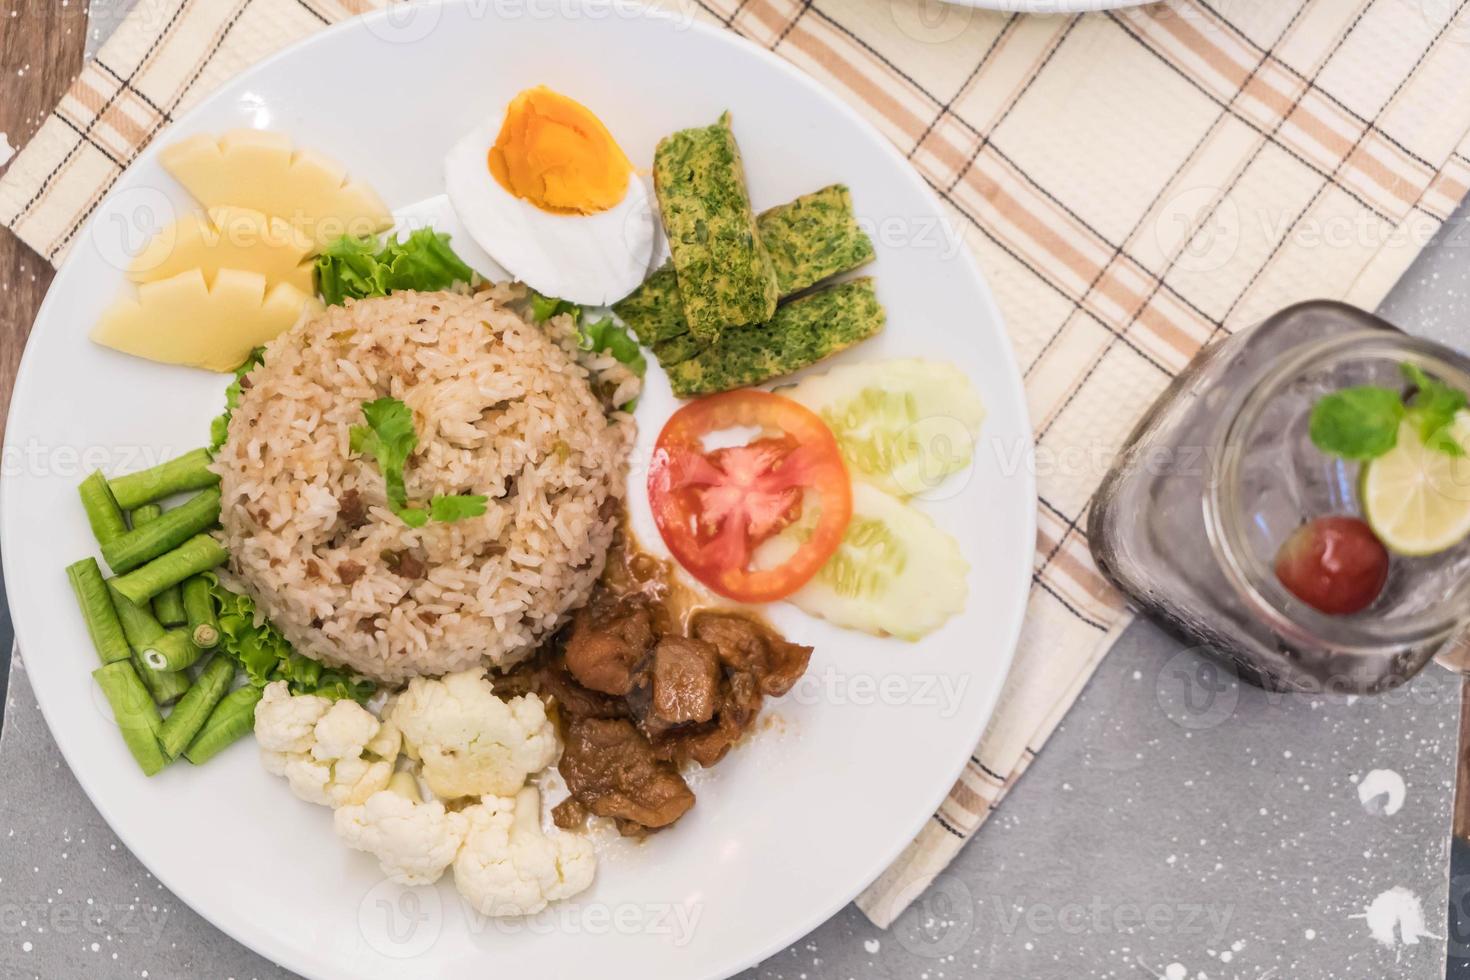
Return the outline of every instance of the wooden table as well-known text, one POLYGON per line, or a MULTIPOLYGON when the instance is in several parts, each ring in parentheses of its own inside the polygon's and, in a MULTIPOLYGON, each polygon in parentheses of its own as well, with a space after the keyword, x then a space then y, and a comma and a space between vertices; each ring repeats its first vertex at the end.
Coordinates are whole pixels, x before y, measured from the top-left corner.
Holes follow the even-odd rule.
MULTIPOLYGON (((80 0, 62 4, 54 0, 10 0, 0 11, 0 78, 4 78, 5 97, 0 99, 0 129, 13 147, 24 146, 76 76, 82 62, 88 26, 86 3, 80 0)), ((52 267, 5 229, 0 227, 0 372, 0 437, 3 437, 11 393, 23 348, 35 315, 52 279, 52 267)))

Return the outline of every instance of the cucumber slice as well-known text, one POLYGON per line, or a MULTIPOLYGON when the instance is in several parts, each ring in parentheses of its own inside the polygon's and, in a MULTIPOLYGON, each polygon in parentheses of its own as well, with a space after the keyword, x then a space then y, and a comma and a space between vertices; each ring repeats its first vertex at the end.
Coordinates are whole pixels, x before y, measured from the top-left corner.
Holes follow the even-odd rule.
MULTIPOLYGON (((966 575, 969 569, 955 540, 936 525, 926 514, 873 486, 855 480, 853 487, 853 517, 840 547, 814 578, 786 599, 809 614, 821 617, 839 626, 914 641, 930 633, 964 608, 967 597, 966 575)), ((757 564, 780 559, 808 529, 800 521, 758 551, 757 564)))
POLYGON ((844 365, 778 392, 814 410, 831 428, 853 475, 903 499, 931 492, 949 476, 970 466, 985 414, 983 404, 966 374, 948 362, 912 359, 844 365))

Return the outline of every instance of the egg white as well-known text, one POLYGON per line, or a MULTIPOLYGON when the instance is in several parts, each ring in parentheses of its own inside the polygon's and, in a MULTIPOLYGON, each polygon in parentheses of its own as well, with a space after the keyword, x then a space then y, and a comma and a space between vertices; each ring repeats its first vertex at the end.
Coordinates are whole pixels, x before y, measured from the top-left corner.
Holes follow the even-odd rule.
POLYGON ((611 209, 591 215, 550 214, 506 191, 490 172, 486 157, 502 126, 503 114, 466 134, 447 154, 444 165, 446 192, 456 213, 474 241, 516 278, 542 294, 589 306, 607 305, 628 295, 652 271, 659 220, 648 186, 636 174, 630 175, 624 199, 611 209))

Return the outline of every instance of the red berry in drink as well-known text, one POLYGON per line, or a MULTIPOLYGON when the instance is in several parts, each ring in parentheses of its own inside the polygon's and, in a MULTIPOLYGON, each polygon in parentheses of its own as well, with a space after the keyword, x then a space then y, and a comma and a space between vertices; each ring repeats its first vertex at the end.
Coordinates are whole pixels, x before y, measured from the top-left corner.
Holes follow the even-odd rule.
POLYGON ((1365 521, 1354 517, 1330 516, 1315 519, 1298 528, 1283 545, 1276 558, 1275 573, 1284 587, 1302 601, 1322 612, 1335 615, 1356 613, 1370 606, 1383 589, 1389 570, 1389 554, 1365 521))

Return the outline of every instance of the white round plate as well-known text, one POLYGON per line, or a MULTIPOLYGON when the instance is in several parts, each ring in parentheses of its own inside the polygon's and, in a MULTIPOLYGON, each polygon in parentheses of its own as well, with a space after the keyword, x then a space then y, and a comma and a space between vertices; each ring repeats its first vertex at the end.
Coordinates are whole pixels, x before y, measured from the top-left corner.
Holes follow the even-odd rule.
MULTIPOLYGON (((61 749, 91 799, 127 845, 178 898, 259 953, 312 978, 628 976, 723 977, 783 948, 841 909, 902 850, 950 788, 990 716, 1012 656, 1026 604, 1035 531, 1031 438, 1019 379, 993 299, 935 199, 897 151, 841 102, 781 60, 722 31, 616 7, 567 7, 556 17, 494 18, 503 5, 474 3, 371 16, 322 32, 237 78, 178 121, 123 175, 80 236, 56 278, 30 337, 10 411, 0 526, 11 609, 36 696, 61 749), (74 488, 93 467, 121 473, 200 445, 222 403, 225 377, 146 362, 92 345, 86 335, 103 307, 125 287, 121 267, 143 237, 190 203, 157 163, 157 147, 192 133, 245 126, 276 129, 338 160, 398 208, 440 195, 440 158, 461 133, 537 82, 588 102, 634 160, 646 166, 659 137, 731 110, 758 209, 832 182, 846 182, 878 248, 871 271, 890 316, 886 332, 842 359, 924 356, 953 360, 970 373, 990 412, 973 471, 946 483, 924 507, 961 542, 972 567, 967 610, 920 644, 907 644, 835 629, 783 605, 770 612, 787 635, 817 648, 807 677, 789 697, 768 704, 769 719, 718 767, 695 778, 698 806, 675 827, 644 842, 608 841, 593 889, 528 921, 489 922, 467 914, 450 883, 408 891, 384 883, 374 861, 335 840, 329 811, 300 801, 261 768, 248 740, 197 770, 181 761, 150 780, 139 774, 88 674, 97 664, 62 569, 96 550, 74 488)), ((646 436, 657 431, 674 404, 656 368, 637 414, 646 436)))

